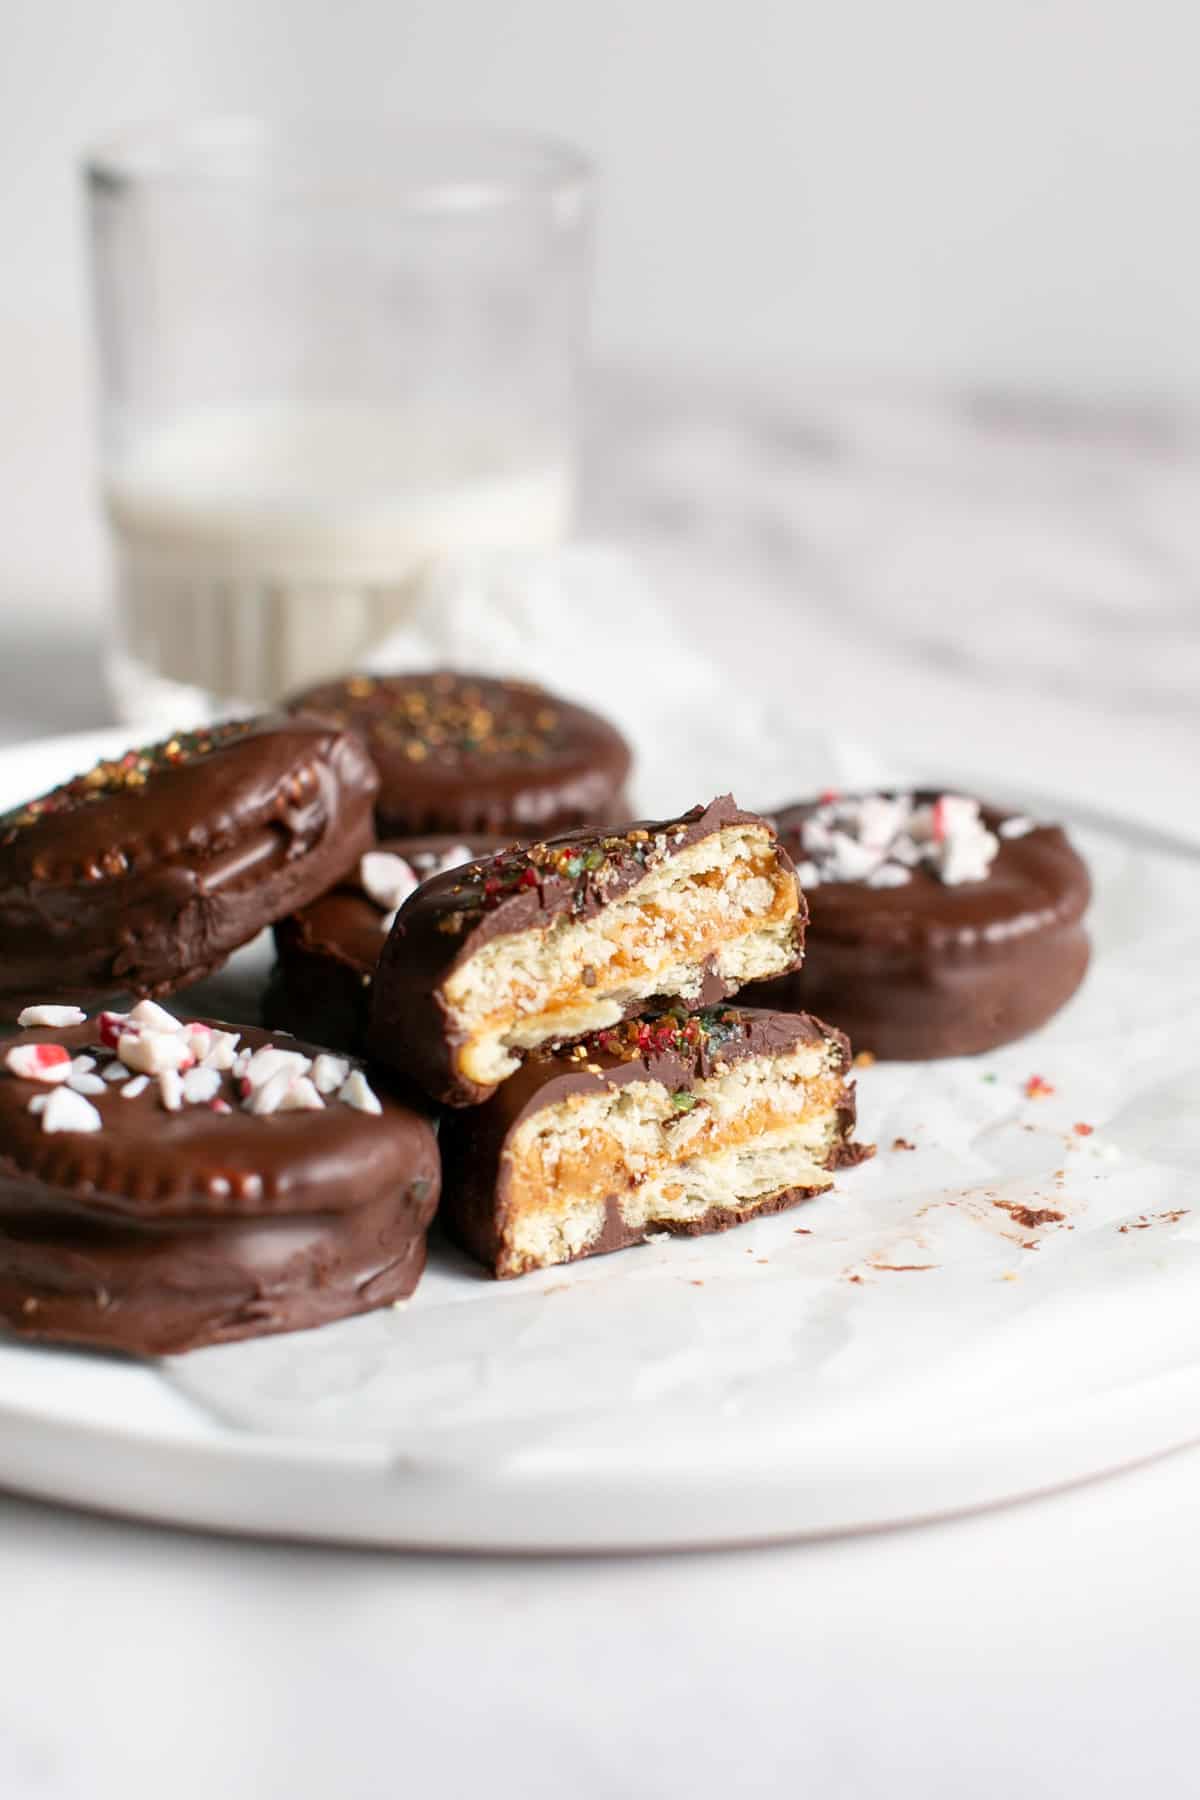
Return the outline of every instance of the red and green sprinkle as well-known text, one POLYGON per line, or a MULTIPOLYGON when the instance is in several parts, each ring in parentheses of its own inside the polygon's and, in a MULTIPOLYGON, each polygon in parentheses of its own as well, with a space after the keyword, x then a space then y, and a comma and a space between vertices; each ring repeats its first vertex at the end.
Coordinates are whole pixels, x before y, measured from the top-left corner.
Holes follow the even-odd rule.
POLYGON ((143 788, 152 776, 196 759, 247 732, 253 721, 233 721, 187 733, 179 733, 154 745, 130 750, 118 758, 100 760, 90 769, 45 794, 0 814, 0 848, 12 843, 20 832, 37 824, 42 818, 70 812, 113 795, 143 788))

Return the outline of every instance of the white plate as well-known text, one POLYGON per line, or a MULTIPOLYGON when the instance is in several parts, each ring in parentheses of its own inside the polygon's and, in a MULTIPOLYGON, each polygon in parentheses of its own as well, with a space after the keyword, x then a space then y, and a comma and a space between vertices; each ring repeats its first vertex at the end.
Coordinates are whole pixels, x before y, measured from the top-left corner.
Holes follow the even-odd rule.
MULTIPOLYGON (((859 1080, 863 1131, 881 1144, 878 1160, 841 1178, 835 1194, 715 1239, 661 1243, 507 1284, 493 1284, 442 1243, 412 1303, 340 1325, 147 1365, 8 1342, 0 1346, 0 1479, 12 1489, 159 1520, 226 1530, 403 1546, 605 1550, 740 1542, 878 1526, 983 1505, 1104 1472, 1200 1438, 1200 1214, 1189 1211, 1200 1154, 1200 867, 1095 835, 1084 841, 1098 877, 1096 966, 1082 995, 1038 1037, 985 1060, 867 1070, 859 1080), (1027 1101, 1022 1084, 1035 1071, 1055 1082, 1051 1099, 1027 1101), (1062 1216, 1025 1224, 1022 1208, 1062 1216)), ((0 752, 0 808, 121 747, 125 734, 92 734, 0 752)), ((270 952, 260 941, 188 1004, 248 1016, 270 952)))

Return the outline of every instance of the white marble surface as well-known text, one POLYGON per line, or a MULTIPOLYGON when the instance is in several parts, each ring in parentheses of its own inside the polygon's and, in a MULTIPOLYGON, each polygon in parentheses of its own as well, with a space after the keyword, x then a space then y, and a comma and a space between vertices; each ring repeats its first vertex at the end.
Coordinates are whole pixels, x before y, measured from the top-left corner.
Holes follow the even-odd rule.
MULTIPOLYGON (((191 1538, 0 1500, 0 1792, 6 1800, 227 1795, 265 1800, 485 1791, 501 1795, 649 1796, 806 1793, 828 1800, 1192 1793, 1194 1670, 1200 1646, 1200 1566, 1194 1554, 1200 1451, 1096 1485, 984 1516, 871 1538, 716 1556, 534 1563, 363 1555, 191 1538)), ((863 738, 953 777, 973 770, 1200 837, 1194 778, 1200 763, 1200 467, 1189 432, 1167 418, 861 392, 740 395, 627 380, 598 395, 589 525, 635 546, 684 633, 705 637, 737 686, 753 679, 776 703, 828 710, 863 738)), ((15 610, 0 626, 0 735, 56 731, 103 720, 87 615, 15 610)))

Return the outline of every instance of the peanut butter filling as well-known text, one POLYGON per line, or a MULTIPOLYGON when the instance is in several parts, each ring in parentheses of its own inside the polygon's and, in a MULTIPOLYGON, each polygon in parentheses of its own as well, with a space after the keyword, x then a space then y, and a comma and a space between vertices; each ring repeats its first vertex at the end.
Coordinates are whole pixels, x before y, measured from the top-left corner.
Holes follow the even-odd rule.
POLYGON ((830 1046, 806 1046, 783 1057, 751 1059, 675 1093, 647 1080, 596 1093, 578 1093, 531 1116, 514 1134, 504 1158, 508 1169, 506 1217, 498 1272, 510 1275, 580 1255, 599 1238, 612 1207, 631 1231, 703 1219, 711 1211, 747 1213, 789 1187, 821 1188, 831 1183, 826 1165, 839 1140, 839 1106, 846 1090, 830 1046))
POLYGON ((622 1140, 603 1128, 585 1126, 572 1133, 568 1119, 557 1129, 532 1136, 513 1157, 510 1193, 514 1206, 553 1213, 632 1190, 649 1180, 659 1180, 670 1171, 683 1171, 678 1193, 685 1189, 687 1166, 696 1159, 738 1148, 790 1126, 802 1127, 833 1112, 842 1085, 839 1077, 828 1076, 808 1085, 808 1100, 798 1111, 765 1096, 734 1119, 715 1118, 702 1100, 692 1112, 663 1120, 659 1153, 632 1160, 622 1140), (689 1133, 683 1128, 698 1120, 697 1128, 689 1133))

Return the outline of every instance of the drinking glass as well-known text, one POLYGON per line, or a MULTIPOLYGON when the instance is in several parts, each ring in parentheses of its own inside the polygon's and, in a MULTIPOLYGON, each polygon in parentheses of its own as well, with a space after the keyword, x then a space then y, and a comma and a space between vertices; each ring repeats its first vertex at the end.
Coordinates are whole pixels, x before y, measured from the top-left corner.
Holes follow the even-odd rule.
POLYGON ((517 132, 375 124, 324 126, 233 119, 170 132, 125 134, 86 160, 101 390, 101 470, 113 552, 117 624, 107 670, 121 715, 174 728, 263 702, 359 663, 407 617, 423 580, 455 552, 543 548, 568 532, 575 497, 574 435, 588 259, 591 171, 575 150, 517 132))

